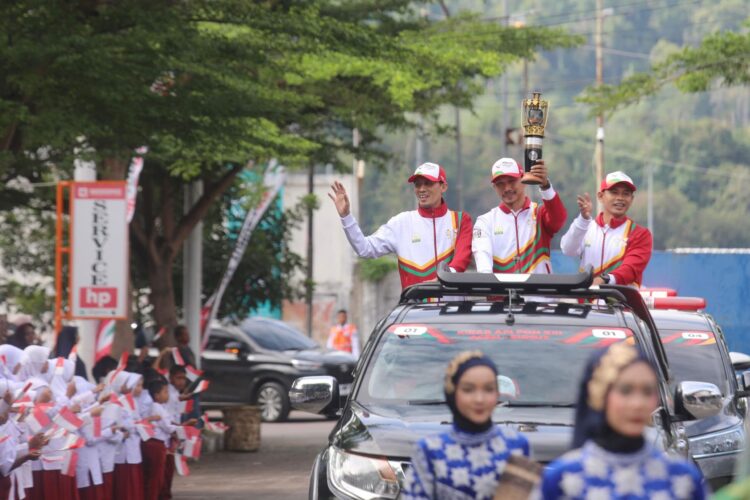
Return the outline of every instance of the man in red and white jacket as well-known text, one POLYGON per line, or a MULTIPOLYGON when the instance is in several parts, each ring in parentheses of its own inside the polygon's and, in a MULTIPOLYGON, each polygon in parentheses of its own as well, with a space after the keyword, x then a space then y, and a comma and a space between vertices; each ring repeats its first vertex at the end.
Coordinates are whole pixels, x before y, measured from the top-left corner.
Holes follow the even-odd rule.
POLYGON ((592 205, 589 193, 577 197, 580 213, 560 242, 564 255, 580 257, 580 271, 590 265, 594 267, 595 277, 594 284, 619 284, 640 287, 645 269, 651 257, 653 243, 650 231, 646 228, 635 224, 626 214, 633 201, 636 187, 631 178, 622 172, 618 171, 607 175, 601 184, 597 197, 601 203, 603 210, 595 219, 591 219, 592 205))
POLYGON ((563 203, 549 181, 546 167, 543 161, 538 161, 532 168, 531 172, 543 180, 541 187, 542 206, 532 201, 526 196, 525 185, 520 182, 524 172, 516 161, 510 158, 502 158, 493 165, 491 171, 493 187, 501 201, 500 205, 477 218, 473 231, 472 249, 478 273, 551 273, 550 252, 550 243, 552 238, 562 227, 567 217, 567 212, 563 203))
POLYGON ((393 217, 370 236, 365 236, 350 211, 350 203, 344 187, 337 181, 331 186, 333 193, 329 193, 341 218, 343 227, 351 246, 361 258, 375 258, 394 252, 397 256, 402 288, 418 283, 435 279, 437 266, 442 262, 447 262, 451 271, 462 272, 468 267, 471 257, 472 220, 468 213, 449 210, 443 196, 448 187, 445 170, 437 164, 428 162, 419 166, 408 180, 413 185, 418 204, 418 210, 403 212, 393 217))

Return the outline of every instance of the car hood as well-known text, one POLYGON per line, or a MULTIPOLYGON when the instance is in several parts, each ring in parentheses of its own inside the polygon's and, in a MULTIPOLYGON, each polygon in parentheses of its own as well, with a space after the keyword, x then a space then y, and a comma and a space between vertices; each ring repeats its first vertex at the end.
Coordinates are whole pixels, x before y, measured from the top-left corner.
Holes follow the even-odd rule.
MULTIPOLYGON (((412 454, 416 443, 420 438, 449 430, 453 417, 446 405, 426 406, 414 406, 408 405, 386 406, 370 405, 366 407, 353 401, 347 408, 331 436, 331 444, 341 449, 371 455, 385 456, 394 459, 407 460, 412 454)), ((522 432, 530 442, 533 459, 542 462, 549 462, 569 449, 572 438, 572 428, 574 420, 574 408, 540 407, 529 408, 509 407, 498 407, 493 415, 493 421, 501 428, 522 432)))

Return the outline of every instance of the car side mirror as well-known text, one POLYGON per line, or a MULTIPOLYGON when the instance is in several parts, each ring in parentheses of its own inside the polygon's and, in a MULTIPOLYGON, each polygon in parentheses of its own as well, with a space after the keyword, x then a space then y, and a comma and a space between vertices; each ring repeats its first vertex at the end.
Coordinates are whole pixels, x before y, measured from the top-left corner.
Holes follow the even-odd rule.
POLYGON ((250 350, 247 345, 242 342, 236 341, 231 341, 226 344, 224 351, 230 353, 236 354, 239 359, 243 358, 249 354, 250 350))
POLYGON ((706 418, 717 415, 723 409, 723 397, 721 392, 717 386, 711 383, 692 381, 682 381, 676 389, 675 400, 675 411, 678 417, 684 420, 697 420, 706 418))
POLYGON ((750 370, 746 370, 736 374, 736 377, 738 386, 738 390, 734 397, 738 398, 742 398, 750 396, 750 370))
POLYGON ((750 356, 744 353, 738 352, 729 352, 730 360, 734 368, 735 372, 742 372, 746 370, 750 369, 750 356))
POLYGON ((340 409, 340 401, 338 383, 334 377, 328 376, 311 376, 296 379, 293 383, 289 393, 290 402, 293 409, 310 413, 319 414, 333 414, 340 409))

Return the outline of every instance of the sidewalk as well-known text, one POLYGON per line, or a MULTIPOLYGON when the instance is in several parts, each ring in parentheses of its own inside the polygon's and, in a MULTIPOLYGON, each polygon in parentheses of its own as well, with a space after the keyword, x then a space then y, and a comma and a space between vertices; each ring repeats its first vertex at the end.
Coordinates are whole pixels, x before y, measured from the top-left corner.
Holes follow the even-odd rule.
POLYGON ((222 452, 204 455, 199 462, 189 463, 191 475, 186 477, 175 476, 173 487, 174 500, 220 499, 290 500, 307 498, 309 476, 314 457, 326 445, 327 437, 335 422, 303 413, 292 412, 289 422, 274 424, 261 424, 261 447, 259 451, 250 453, 232 452, 222 452))

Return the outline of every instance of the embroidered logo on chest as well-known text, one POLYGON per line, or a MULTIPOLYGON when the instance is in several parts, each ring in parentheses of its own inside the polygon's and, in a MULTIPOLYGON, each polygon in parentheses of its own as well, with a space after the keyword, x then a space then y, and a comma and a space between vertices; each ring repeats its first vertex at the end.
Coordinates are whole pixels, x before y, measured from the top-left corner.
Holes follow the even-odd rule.
POLYGON ((446 228, 445 234, 447 239, 451 239, 455 236, 456 232, 454 229, 450 228, 448 228, 447 230, 446 228))
POLYGON ((499 225, 494 228, 494 235, 500 235, 504 234, 504 230, 503 230, 502 226, 499 225))
POLYGON ((421 238, 419 234, 413 234, 411 239, 412 243, 417 243, 421 242, 421 238))
POLYGON ((592 243, 590 238, 586 238, 584 242, 584 246, 587 247, 591 247, 591 245, 592 243))

